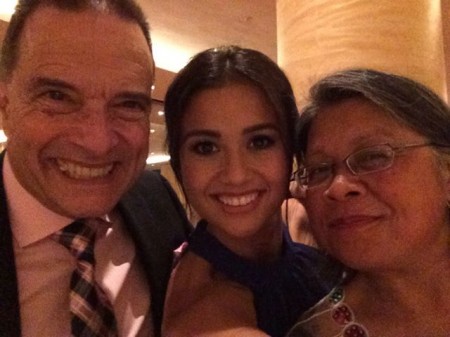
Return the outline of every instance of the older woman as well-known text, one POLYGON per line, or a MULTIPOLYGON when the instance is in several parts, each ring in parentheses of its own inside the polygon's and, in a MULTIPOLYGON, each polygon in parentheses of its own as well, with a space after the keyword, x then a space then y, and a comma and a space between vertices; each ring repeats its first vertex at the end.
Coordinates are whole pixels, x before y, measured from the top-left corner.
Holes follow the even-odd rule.
POLYGON ((450 217, 449 213, 450 187, 450 112, 446 104, 427 88, 407 78, 371 70, 348 70, 328 76, 317 83, 311 90, 311 102, 304 108, 298 130, 298 159, 302 164, 296 178, 306 191, 304 202, 314 234, 319 244, 326 252, 346 266, 348 271, 342 283, 300 319, 287 336, 325 337, 338 336, 417 336, 448 337, 450 332, 450 217))

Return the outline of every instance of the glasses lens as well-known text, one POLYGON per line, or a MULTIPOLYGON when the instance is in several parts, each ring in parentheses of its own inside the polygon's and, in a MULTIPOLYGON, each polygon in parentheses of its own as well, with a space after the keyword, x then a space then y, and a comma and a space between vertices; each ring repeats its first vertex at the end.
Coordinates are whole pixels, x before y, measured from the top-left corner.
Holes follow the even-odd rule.
POLYGON ((303 169, 303 173, 302 175, 303 179, 301 179, 301 184, 310 188, 318 185, 326 181, 333 173, 333 169, 331 164, 327 163, 320 163, 322 164, 312 165, 307 166, 303 169))
POLYGON ((359 151, 349 156, 346 162, 351 171, 355 174, 363 174, 383 170, 388 168, 392 165, 394 157, 394 152, 392 148, 388 145, 379 145, 373 147, 367 148, 359 151))

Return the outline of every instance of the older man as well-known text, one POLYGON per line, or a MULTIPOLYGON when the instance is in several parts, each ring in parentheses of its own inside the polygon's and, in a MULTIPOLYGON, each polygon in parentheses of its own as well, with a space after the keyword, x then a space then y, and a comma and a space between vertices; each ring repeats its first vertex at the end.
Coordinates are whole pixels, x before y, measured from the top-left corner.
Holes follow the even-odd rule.
POLYGON ((0 208, 0 336, 158 336, 165 290, 172 260, 172 250, 183 241, 189 229, 182 207, 167 182, 157 175, 143 172, 148 151, 149 122, 154 66, 147 24, 140 8, 131 0, 21 0, 11 20, 4 42, 1 57, 0 105, 5 133, 8 137, 6 151, 1 155, 0 208))

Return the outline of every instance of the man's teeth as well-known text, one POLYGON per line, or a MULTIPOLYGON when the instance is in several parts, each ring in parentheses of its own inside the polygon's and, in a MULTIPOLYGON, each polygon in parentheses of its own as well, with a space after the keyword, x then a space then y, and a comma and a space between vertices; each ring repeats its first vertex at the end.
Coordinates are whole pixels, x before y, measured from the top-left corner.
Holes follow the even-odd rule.
POLYGON ((220 196, 219 199, 221 202, 227 205, 234 206, 243 206, 247 205, 257 198, 257 193, 253 193, 247 195, 235 197, 224 196, 220 196))
POLYGON ((101 177, 105 176, 110 173, 113 167, 113 163, 106 166, 93 168, 79 165, 72 162, 64 161, 59 159, 57 162, 61 171, 65 172, 65 174, 72 178, 77 179, 88 179, 101 177))

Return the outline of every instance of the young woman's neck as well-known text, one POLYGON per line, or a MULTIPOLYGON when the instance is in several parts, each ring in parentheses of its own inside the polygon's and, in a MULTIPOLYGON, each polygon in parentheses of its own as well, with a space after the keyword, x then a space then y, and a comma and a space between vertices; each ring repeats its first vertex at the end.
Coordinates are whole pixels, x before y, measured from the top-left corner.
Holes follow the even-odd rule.
POLYGON ((269 263, 277 259, 281 253, 283 237, 283 224, 281 220, 272 223, 274 224, 264 226, 260 230, 249 236, 233 236, 221 231, 216 231, 214 226, 210 224, 208 225, 207 230, 219 240, 224 245, 233 252, 242 257, 255 262, 269 263))

